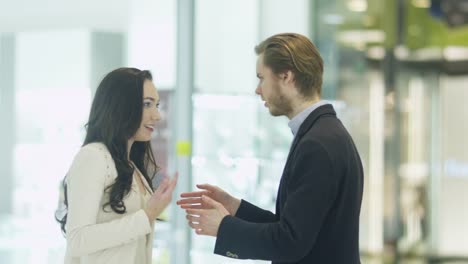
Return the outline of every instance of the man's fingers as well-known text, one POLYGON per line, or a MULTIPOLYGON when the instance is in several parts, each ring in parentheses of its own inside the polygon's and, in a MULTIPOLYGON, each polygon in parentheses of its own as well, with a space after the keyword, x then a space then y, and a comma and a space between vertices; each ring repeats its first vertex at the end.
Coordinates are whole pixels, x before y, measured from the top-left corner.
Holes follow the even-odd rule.
POLYGON ((190 221, 190 222, 194 222, 199 223, 200 218, 196 216, 190 215, 186 215, 186 219, 190 221))
POLYGON ((200 204, 188 204, 186 205, 181 205, 181 208, 184 209, 205 209, 207 208, 200 204))
POLYGON ((195 229, 195 232, 199 235, 207 235, 207 233, 205 233, 203 229, 195 229))
POLYGON ((196 184, 197 188, 206 190, 212 192, 216 191, 217 190, 217 186, 215 186, 208 184, 197 184, 197 186, 196 184))
POLYGON ((206 203, 208 205, 214 208, 215 208, 219 209, 217 208, 223 207, 222 204, 221 204, 207 196, 203 195, 205 196, 202 196, 202 201, 206 203))
POLYGON ((198 216, 202 216, 205 212, 207 210, 203 209, 193 209, 189 208, 191 209, 186 209, 186 213, 192 215, 198 216))
POLYGON ((181 199, 176 202, 178 205, 189 204, 201 204, 202 200, 201 197, 197 197, 195 198, 191 198, 181 199))
POLYGON ((195 191, 193 192, 189 192, 181 193, 181 195, 179 195, 183 198, 196 197, 202 197, 200 196, 205 195, 209 193, 206 191, 195 191))
POLYGON ((188 223, 191 228, 196 229, 200 229, 200 224, 199 223, 191 222, 189 221, 188 223))

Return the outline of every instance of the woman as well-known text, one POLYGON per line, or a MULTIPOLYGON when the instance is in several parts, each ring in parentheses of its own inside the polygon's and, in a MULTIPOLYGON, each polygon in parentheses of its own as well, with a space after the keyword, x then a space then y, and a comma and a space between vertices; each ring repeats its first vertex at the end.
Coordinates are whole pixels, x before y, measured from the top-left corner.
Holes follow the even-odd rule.
POLYGON ((172 180, 165 178, 153 193, 152 179, 157 169, 150 143, 151 135, 160 116, 158 109, 159 96, 153 83, 151 73, 133 68, 120 68, 109 73, 102 81, 96 91, 87 125, 87 134, 82 147, 76 156, 64 181, 65 204, 68 213, 59 221, 67 239, 67 249, 64 262, 68 264, 113 263, 130 263, 147 264, 151 263, 151 258, 154 224, 155 219, 167 206, 172 198, 172 194, 177 182, 177 173, 172 180))

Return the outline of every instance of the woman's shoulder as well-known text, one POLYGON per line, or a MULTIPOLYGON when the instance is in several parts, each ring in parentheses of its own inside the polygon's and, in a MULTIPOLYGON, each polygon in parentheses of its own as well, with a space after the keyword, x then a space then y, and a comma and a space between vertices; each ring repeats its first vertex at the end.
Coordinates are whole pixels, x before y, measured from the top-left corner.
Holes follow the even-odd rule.
POLYGON ((93 142, 82 146, 81 149, 82 150, 89 151, 100 151, 105 153, 109 153, 109 152, 105 144, 101 142, 93 142))
POLYGON ((103 143, 90 143, 81 147, 74 159, 68 172, 68 176, 69 180, 76 178, 84 179, 88 177, 86 176, 97 178, 94 174, 103 175, 110 175, 111 170, 109 169, 113 166, 113 161, 110 154, 107 149, 103 143))
POLYGON ((107 163, 112 162, 112 159, 110 153, 104 143, 98 142, 92 142, 94 143, 89 143, 81 147, 77 154, 75 158, 75 161, 79 161, 93 163, 107 163))
POLYGON ((113 161, 110 154, 104 144, 100 143, 90 143, 90 144, 83 145, 75 156, 67 174, 67 183, 81 184, 89 184, 89 182, 101 182, 102 184, 106 184, 106 180, 112 175, 112 169, 113 161))

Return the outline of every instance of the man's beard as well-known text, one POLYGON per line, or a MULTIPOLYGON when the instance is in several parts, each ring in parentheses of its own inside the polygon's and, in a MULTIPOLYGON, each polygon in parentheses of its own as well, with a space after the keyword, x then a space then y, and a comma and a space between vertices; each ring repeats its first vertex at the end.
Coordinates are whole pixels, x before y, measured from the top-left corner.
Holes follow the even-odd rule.
POLYGON ((274 89, 275 91, 275 96, 270 98, 268 102, 269 110, 271 115, 274 116, 279 116, 286 115, 286 116, 293 111, 292 109, 292 105, 289 99, 285 98, 287 97, 281 92, 280 87, 275 85, 274 89))

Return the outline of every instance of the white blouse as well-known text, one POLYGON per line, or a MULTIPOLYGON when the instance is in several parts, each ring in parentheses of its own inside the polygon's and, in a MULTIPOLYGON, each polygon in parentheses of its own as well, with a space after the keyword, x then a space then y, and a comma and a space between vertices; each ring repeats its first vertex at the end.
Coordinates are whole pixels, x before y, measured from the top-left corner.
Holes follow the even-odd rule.
POLYGON ((143 210, 152 192, 146 181, 140 173, 135 173, 133 177, 140 177, 147 190, 144 194, 140 193, 136 180, 132 181, 131 191, 123 200, 127 210, 126 214, 116 214, 108 205, 103 211, 103 205, 109 201, 109 196, 105 189, 116 181, 117 173, 114 161, 103 143, 91 143, 81 148, 74 160, 66 178, 67 182, 68 212, 66 227, 67 248, 65 258, 65 264, 103 264, 107 263, 118 264, 129 264, 134 263, 150 264, 152 256, 152 246, 154 227, 143 210))

